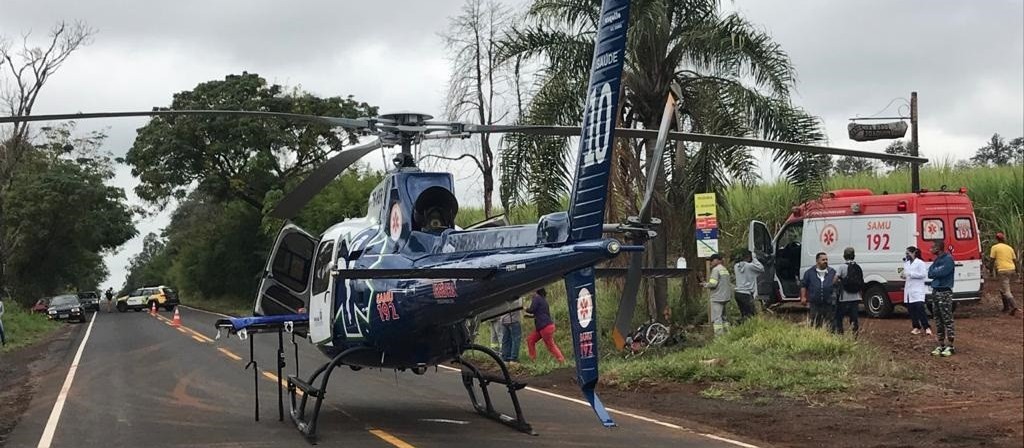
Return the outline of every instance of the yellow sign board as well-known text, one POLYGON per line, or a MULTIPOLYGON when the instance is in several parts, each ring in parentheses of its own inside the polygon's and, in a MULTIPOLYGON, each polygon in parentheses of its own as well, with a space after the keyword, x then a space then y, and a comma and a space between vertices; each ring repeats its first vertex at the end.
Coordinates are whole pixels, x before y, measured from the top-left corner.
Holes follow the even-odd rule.
POLYGON ((716 197, 715 193, 701 193, 699 194, 695 194, 694 198, 695 212, 697 218, 717 217, 717 212, 716 197))

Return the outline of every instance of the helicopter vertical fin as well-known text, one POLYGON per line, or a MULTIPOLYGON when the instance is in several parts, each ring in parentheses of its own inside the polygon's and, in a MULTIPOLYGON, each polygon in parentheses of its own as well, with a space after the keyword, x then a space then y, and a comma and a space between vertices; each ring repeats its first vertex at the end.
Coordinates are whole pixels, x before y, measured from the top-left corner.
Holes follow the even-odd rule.
MULTIPOLYGON (((596 37, 578 152, 577 169, 570 200, 569 215, 570 222, 569 241, 582 241, 599 239, 602 235, 614 131, 617 123, 621 77, 626 56, 626 42, 629 23, 630 0, 603 0, 596 37)), ((564 278, 566 289, 578 381, 584 395, 605 427, 615 425, 595 391, 598 380, 598 357, 595 278, 593 267, 588 267, 567 274, 564 278)))
POLYGON ((564 278, 566 289, 576 367, 577 378, 583 394, 605 427, 616 426, 597 394, 595 390, 598 380, 598 343, 595 276, 593 268, 585 268, 567 274, 564 278))
POLYGON ((629 22, 630 0, 603 0, 594 49, 594 53, 585 107, 582 119, 582 129, 578 152, 577 169, 569 205, 570 228, 569 241, 582 241, 600 238, 602 233, 611 155, 614 142, 613 135, 617 121, 621 76, 626 56, 626 41, 629 22))

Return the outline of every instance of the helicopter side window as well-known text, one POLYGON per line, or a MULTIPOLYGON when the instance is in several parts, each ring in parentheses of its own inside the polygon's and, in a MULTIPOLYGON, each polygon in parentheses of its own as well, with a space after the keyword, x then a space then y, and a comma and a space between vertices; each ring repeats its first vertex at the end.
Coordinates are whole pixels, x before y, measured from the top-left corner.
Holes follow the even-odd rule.
POLYGON ((315 261, 314 274, 311 294, 315 295, 326 291, 329 285, 330 275, 330 263, 334 245, 334 241, 327 241, 322 243, 315 257, 315 261))
POLYGON ((428 233, 439 233, 447 229, 454 228, 455 217, 458 210, 458 204, 456 199, 450 191, 444 188, 435 186, 427 189, 420 194, 415 203, 413 228, 428 233))

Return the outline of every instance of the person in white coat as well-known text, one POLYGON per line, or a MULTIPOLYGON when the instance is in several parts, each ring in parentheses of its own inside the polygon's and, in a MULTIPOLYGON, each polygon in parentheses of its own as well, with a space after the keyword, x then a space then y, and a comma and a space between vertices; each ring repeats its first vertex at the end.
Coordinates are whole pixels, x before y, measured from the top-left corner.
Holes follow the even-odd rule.
POLYGON ((913 246, 907 248, 904 263, 904 267, 901 277, 905 279, 904 294, 904 302, 908 309, 912 323, 911 334, 932 334, 925 306, 927 268, 921 257, 921 251, 917 248, 913 246))

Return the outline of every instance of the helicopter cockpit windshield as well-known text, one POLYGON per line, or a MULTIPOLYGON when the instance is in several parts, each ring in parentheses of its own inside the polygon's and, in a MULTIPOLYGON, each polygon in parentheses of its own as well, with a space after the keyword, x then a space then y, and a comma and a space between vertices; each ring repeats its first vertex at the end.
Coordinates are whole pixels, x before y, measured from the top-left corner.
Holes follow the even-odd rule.
POLYGON ((438 234, 447 229, 454 228, 456 215, 458 210, 458 202, 452 193, 446 188, 436 186, 425 189, 417 198, 414 205, 414 212, 413 229, 428 233, 438 234))

